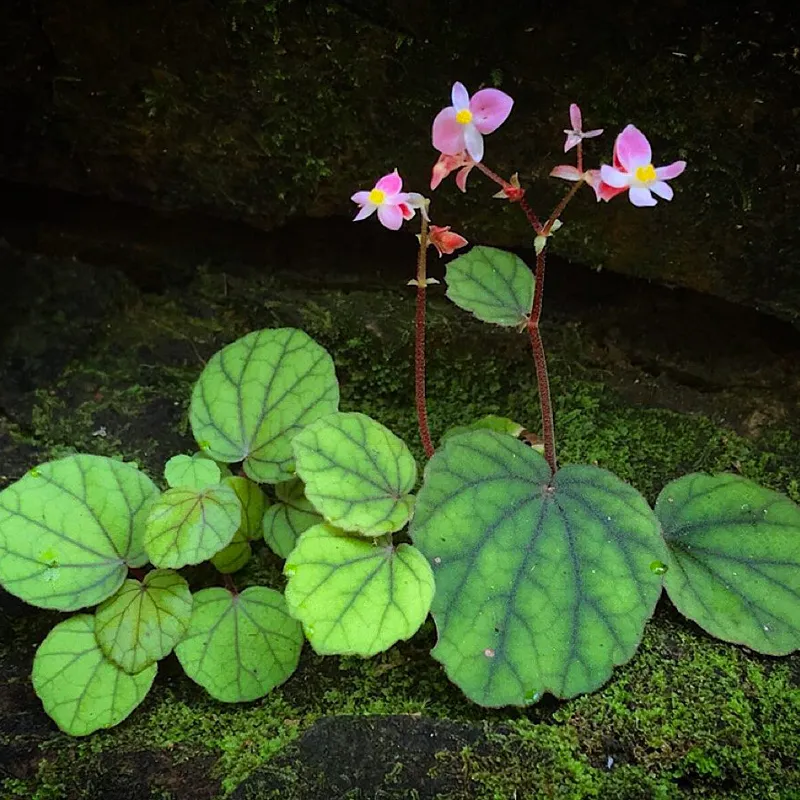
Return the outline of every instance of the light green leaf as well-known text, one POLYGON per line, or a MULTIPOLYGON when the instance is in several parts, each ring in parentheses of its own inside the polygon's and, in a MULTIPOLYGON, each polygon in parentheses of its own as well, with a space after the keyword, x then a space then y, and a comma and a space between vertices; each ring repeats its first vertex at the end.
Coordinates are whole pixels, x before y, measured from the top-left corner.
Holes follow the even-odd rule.
POLYGON ((343 530, 360 533, 367 536, 377 536, 398 530, 406 524, 412 512, 414 499, 410 494, 416 479, 416 464, 407 446, 384 426, 362 413, 333 413, 305 428, 294 440, 297 473, 304 482, 306 496, 327 521, 343 530))
POLYGON ((238 476, 234 476, 223 480, 224 484, 234 489, 242 507, 242 520, 240 529, 245 538, 249 540, 256 540, 262 536, 262 523, 265 511, 269 504, 263 491, 259 486, 246 478, 238 476))
POLYGON ((197 454, 193 456, 183 455, 175 455, 167 461, 164 472, 165 479, 171 488, 181 487, 201 490, 209 486, 219 484, 222 478, 220 467, 211 459, 204 454, 197 454))
POLYGON ((104 655, 127 673, 135 674, 169 654, 188 628, 192 607, 192 598, 187 581, 172 570, 156 570, 148 573, 141 582, 131 579, 126 580, 118 592, 98 607, 95 617, 95 636, 104 655))
POLYGON ((141 567, 147 560, 143 545, 144 524, 151 505, 159 493, 152 481, 132 464, 92 455, 75 455, 38 466, 0 493, 0 584, 11 593, 34 606, 69 611, 97 604, 116 592, 124 580, 129 567, 141 567))
POLYGON ((467 425, 461 425, 452 427, 444 433, 441 439, 442 444, 448 439, 456 435, 474 430, 493 430, 499 433, 506 434, 517 439, 524 430, 524 427, 510 419, 494 415, 487 415, 467 425))
POLYGON ((308 511, 283 503, 277 503, 270 507, 265 514, 263 524, 264 539, 269 547, 280 557, 285 559, 294 548, 300 535, 309 528, 324 521, 323 517, 314 511, 308 511))
POLYGON ((94 616, 82 613, 59 623, 48 635, 36 651, 33 666, 32 679, 34 690, 41 700, 47 713, 65 733, 75 736, 85 736, 99 729, 113 727, 125 719, 142 701, 151 687, 158 668, 154 663, 137 674, 131 676, 105 658, 96 641, 94 633, 94 616))
POLYGON ((655 516, 640 493, 604 469, 588 466, 566 466, 552 476, 544 457, 518 440, 490 431, 477 431, 452 438, 429 460, 410 530, 412 540, 433 566, 437 588, 431 610, 440 636, 432 655, 444 664, 449 676, 472 700, 486 706, 522 705, 537 701, 546 691, 562 699, 599 688, 609 677, 613 667, 632 658, 662 589, 660 572, 652 567, 667 556, 655 516))
POLYGON ((284 573, 289 579, 285 592, 289 612, 302 622, 306 636, 317 653, 371 656, 386 650, 398 641, 413 636, 427 617, 434 590, 433 574, 428 563, 419 551, 407 544, 378 546, 366 540, 352 537, 327 524, 319 524, 303 533, 284 566, 284 573))
POLYGON ((234 536, 230 544, 210 559, 215 568, 220 572, 224 574, 234 573, 244 567, 250 559, 252 554, 252 549, 250 543, 245 537, 240 528, 234 536))
POLYGON ((326 351, 302 331, 290 327, 253 332, 222 349, 206 365, 193 391, 190 409, 190 420, 195 437, 203 450, 217 461, 229 463, 242 461, 245 472, 253 481, 275 483, 292 477, 294 466, 291 442, 296 433, 305 426, 338 408, 339 390, 332 359, 326 351))
POLYGON ((145 546, 150 560, 155 566, 165 568, 179 568, 189 564, 196 564, 209 559, 229 544, 241 523, 241 505, 234 490, 230 486, 218 485, 201 491, 185 488, 168 489, 154 505, 147 520, 145 536, 145 546))
POLYGON ((194 606, 189 631, 176 648, 176 654, 187 675, 207 690, 212 697, 223 702, 244 702, 260 698, 287 679, 297 667, 303 642, 301 625, 289 616, 283 596, 279 592, 263 587, 250 587, 237 596, 222 588, 204 589, 194 595, 194 606))
POLYGON ((656 509, 670 553, 664 580, 668 595, 679 611, 717 638, 744 645, 755 651, 771 655, 786 655, 800 647, 800 508, 786 497, 733 474, 710 475, 697 473, 682 477, 666 486, 657 500, 656 509))
POLYGON ((490 247, 476 246, 468 252, 449 262, 446 269, 447 297, 460 307, 472 313, 480 320, 503 326, 519 326, 526 322, 531 312, 534 294, 534 275, 519 257, 509 252, 490 247))

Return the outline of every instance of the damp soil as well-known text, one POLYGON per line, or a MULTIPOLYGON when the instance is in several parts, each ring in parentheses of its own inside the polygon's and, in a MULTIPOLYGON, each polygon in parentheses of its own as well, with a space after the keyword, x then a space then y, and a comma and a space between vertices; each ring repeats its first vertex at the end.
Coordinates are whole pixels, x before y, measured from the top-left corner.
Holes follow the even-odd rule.
MULTIPOLYGON (((411 290, 405 286, 416 258, 414 238, 339 219, 301 220, 270 234, 192 214, 160 214, 144 209, 7 184, 0 186, 0 265, 4 285, 0 308, 0 488, 15 480, 36 463, 75 450, 135 458, 155 477, 168 456, 194 447, 186 421, 188 389, 211 353, 249 330, 276 325, 302 326, 333 350, 346 402, 414 432, 409 379, 411 290)), ((372 665, 305 655, 299 671, 280 692, 279 727, 269 748, 258 738, 273 720, 252 722, 254 712, 218 737, 214 720, 226 731, 230 719, 190 685, 172 658, 164 663, 153 695, 137 713, 150 721, 141 734, 99 734, 76 743, 56 731, 33 694, 28 677, 33 651, 60 615, 31 609, 0 590, 0 788, 1 797, 211 800, 232 792, 235 798, 482 798, 599 796, 617 798, 756 796, 729 761, 685 731, 657 746, 643 734, 624 730, 640 702, 608 694, 608 727, 577 705, 546 699, 532 711, 484 712, 464 702, 427 655, 436 638, 431 626, 372 665), (255 732, 249 739, 240 729, 251 723, 255 732)), ((696 293, 595 271, 552 258, 548 267, 544 334, 551 351, 555 385, 575 393, 563 401, 594 408, 600 396, 631 413, 664 414, 698 453, 651 467, 660 484, 692 466, 757 470, 775 487, 788 490, 800 464, 770 453, 773 441, 792 442, 800 428, 800 331, 765 314, 696 293)), ((483 372, 486 387, 463 387, 464 396, 432 408, 434 425, 450 407, 481 413, 529 379, 524 360, 506 355, 525 346, 510 334, 499 337, 470 322, 458 329, 448 305, 432 291, 431 326, 444 337, 441 351, 431 342, 433 368, 468 364, 483 372)), ((622 668, 620 681, 635 681, 653 652, 671 668, 679 692, 679 669, 696 669, 688 679, 763 687, 778 663, 708 639, 662 601, 640 665, 622 668), (707 677, 703 648, 714 654, 707 677)), ((774 797, 800 797, 800 779, 778 717, 800 711, 800 661, 784 659, 786 697, 754 700, 754 719, 774 737, 763 747, 774 797)), ((632 480, 652 498, 645 462, 629 461, 632 480)), ((581 452, 572 418, 562 426, 567 453, 581 452)), ((262 552, 257 569, 280 576, 278 559, 262 552)), ((441 279, 445 262, 435 262, 429 272, 441 279)), ((617 438, 629 436, 632 416, 617 438)))

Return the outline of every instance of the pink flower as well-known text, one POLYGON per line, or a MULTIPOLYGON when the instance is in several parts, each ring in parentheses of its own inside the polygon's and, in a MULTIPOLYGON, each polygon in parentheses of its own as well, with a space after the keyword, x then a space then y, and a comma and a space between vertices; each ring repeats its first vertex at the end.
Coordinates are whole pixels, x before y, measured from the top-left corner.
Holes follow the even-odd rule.
POLYGON ((655 168, 651 162, 652 156, 651 147, 646 137, 634 125, 630 124, 617 136, 614 147, 614 166, 602 165, 600 171, 600 183, 594 187, 599 199, 609 199, 622 191, 628 190, 630 201, 638 207, 657 205, 653 193, 666 200, 672 200, 673 191, 666 181, 679 176, 686 167, 686 161, 677 161, 667 166, 655 168))
POLYGON ((507 118, 513 105, 512 98, 500 90, 492 89, 479 90, 471 99, 463 84, 456 82, 453 86, 451 95, 453 105, 440 111, 433 122, 432 135, 433 146, 443 154, 456 156, 465 149, 474 162, 481 162, 484 153, 483 136, 496 130, 507 118))
POLYGON ((469 242, 462 236, 451 231, 449 226, 441 226, 431 225, 429 232, 429 243, 433 245, 438 252, 440 257, 444 254, 452 254, 454 250, 466 246, 469 242))
POLYGON ((402 192, 402 180, 397 169, 379 179, 372 190, 356 192, 350 199, 361 207, 354 219, 358 221, 365 219, 377 211, 379 221, 386 227, 392 230, 398 230, 401 226, 404 219, 411 219, 414 215, 414 210, 411 206, 409 193, 402 192))
POLYGON ((567 136, 564 147, 565 153, 578 144, 582 139, 595 137, 603 134, 603 129, 596 129, 586 132, 582 132, 582 116, 581 111, 578 105, 573 103, 569 109, 572 129, 564 129, 564 132, 567 136))
POLYGON ((442 153, 433 168, 430 186, 432 190, 436 189, 443 179, 456 170, 460 170, 456 177, 456 183, 458 187, 462 192, 466 192, 466 181, 469 173, 476 163, 463 151, 455 155, 449 155, 442 153))

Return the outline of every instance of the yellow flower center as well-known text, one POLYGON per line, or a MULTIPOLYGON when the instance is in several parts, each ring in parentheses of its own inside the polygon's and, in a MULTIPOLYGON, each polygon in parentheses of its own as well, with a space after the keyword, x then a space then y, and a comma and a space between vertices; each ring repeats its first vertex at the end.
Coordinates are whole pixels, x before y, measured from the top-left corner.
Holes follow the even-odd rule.
POLYGON ((657 180, 655 179, 657 178, 655 169, 651 163, 646 166, 641 166, 636 169, 635 176, 638 182, 647 183, 657 180))
POLYGON ((381 205, 384 201, 386 196, 384 191, 373 187, 369 194, 369 202, 375 205, 381 205))
POLYGON ((457 112, 456 117, 456 121, 460 124, 465 125, 471 122, 473 117, 472 112, 468 109, 462 109, 457 112))

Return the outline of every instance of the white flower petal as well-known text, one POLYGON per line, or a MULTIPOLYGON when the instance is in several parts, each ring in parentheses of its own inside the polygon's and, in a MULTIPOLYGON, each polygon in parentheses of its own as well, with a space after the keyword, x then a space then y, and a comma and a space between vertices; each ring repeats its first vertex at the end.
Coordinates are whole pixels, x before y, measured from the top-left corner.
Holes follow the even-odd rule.
POLYGON ((653 197, 649 189, 644 187, 632 187, 629 192, 629 198, 632 204, 638 207, 646 207, 655 206, 657 203, 656 199, 653 197))
POLYGON ((464 134, 466 149, 471 158, 476 162, 480 162, 483 158, 484 150, 483 138, 481 134, 473 124, 470 123, 464 126, 464 134))
POLYGON ((451 95, 453 106, 457 111, 467 109, 469 109, 469 94, 465 86, 461 82, 456 82, 453 86, 451 95))
POLYGON ((668 201, 672 199, 674 194, 672 189, 665 181, 656 181, 648 186, 651 191, 660 197, 668 201))
POLYGON ((629 186, 631 182, 631 175, 616 169, 608 165, 602 165, 600 172, 601 180, 605 183, 615 188, 623 188, 629 186))

